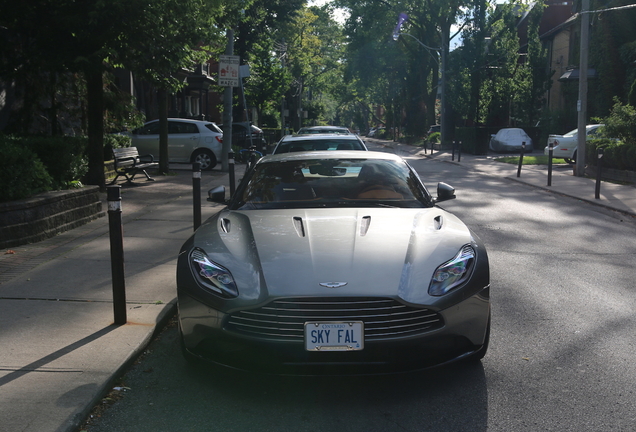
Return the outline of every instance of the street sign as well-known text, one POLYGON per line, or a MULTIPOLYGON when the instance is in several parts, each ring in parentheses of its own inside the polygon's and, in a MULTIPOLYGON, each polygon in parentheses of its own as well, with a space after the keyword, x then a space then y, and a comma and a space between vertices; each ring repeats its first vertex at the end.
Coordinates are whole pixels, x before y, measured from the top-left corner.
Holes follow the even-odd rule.
POLYGON ((240 57, 231 55, 220 55, 219 60, 219 68, 218 83, 220 86, 235 87, 239 87, 239 69, 240 57))

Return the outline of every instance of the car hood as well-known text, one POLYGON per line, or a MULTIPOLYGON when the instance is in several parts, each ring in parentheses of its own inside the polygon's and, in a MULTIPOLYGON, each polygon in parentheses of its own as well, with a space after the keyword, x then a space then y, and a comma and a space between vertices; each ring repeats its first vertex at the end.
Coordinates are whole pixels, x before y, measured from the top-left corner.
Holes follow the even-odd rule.
POLYGON ((456 217, 438 207, 423 209, 367 208, 337 208, 233 211, 225 209, 211 218, 196 231, 193 245, 206 251, 210 259, 228 268, 236 280, 241 299, 257 301, 267 296, 332 295, 368 295, 397 296, 408 302, 417 303, 432 302, 427 292, 432 274, 439 265, 453 258, 462 246, 473 241, 470 230, 456 217))

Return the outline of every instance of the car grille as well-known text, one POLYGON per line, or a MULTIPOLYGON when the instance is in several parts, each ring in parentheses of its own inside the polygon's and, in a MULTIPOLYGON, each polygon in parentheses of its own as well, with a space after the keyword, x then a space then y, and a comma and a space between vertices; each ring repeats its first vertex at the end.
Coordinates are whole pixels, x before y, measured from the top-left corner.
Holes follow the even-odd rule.
POLYGON ((440 328, 444 325, 441 315, 428 309, 409 306, 389 298, 282 298, 256 309, 235 312, 230 315, 226 325, 227 330, 247 335, 267 338, 289 340, 302 340, 304 335, 304 326, 306 322, 323 321, 364 321, 365 340, 384 340, 416 335, 440 328))

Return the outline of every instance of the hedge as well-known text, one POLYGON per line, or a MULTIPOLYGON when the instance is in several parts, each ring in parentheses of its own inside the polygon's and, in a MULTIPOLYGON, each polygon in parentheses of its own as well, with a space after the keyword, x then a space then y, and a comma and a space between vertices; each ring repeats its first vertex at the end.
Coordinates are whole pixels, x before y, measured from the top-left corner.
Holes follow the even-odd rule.
POLYGON ((0 176, 0 202, 10 201, 22 199, 51 189, 53 181, 46 168, 42 162, 33 151, 20 144, 18 140, 0 136, 0 176))

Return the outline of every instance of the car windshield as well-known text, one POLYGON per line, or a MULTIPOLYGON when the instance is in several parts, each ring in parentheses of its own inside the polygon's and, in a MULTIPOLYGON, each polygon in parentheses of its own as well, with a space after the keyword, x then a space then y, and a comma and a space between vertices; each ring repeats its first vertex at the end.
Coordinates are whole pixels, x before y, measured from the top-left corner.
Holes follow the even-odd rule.
POLYGON ((283 141, 277 146, 274 153, 277 154, 292 152, 330 150, 366 150, 358 139, 347 139, 335 137, 330 139, 308 139, 283 141))
POLYGON ((248 175, 241 184, 229 207, 236 210, 265 209, 337 207, 386 207, 417 208, 433 206, 432 199, 415 174, 405 163, 391 160, 365 159, 318 159, 259 163, 248 175))

